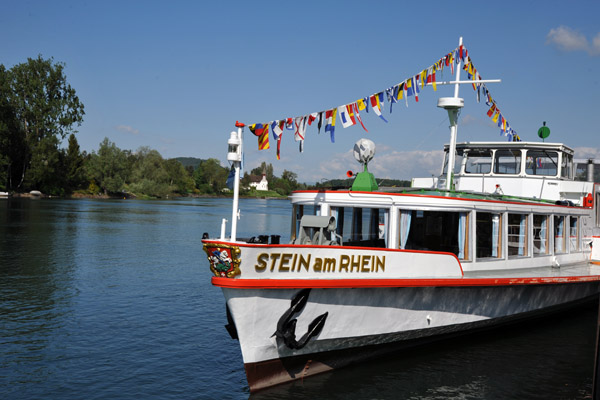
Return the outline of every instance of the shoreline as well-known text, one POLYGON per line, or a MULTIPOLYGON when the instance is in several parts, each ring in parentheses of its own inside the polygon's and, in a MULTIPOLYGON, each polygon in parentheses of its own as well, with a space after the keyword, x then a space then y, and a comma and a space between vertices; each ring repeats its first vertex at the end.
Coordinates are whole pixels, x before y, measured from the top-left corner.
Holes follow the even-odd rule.
MULTIPOLYGON (((107 200, 171 200, 181 198, 204 198, 227 199, 232 199, 232 196, 222 195, 200 194, 181 195, 169 196, 165 198, 161 198, 137 196, 129 194, 125 194, 125 196, 115 196, 100 194, 95 195, 76 193, 66 196, 55 196, 42 194, 40 195, 36 195, 29 193, 10 193, 8 197, 1 197, 8 199, 23 199, 27 198, 32 199, 84 199, 107 200)), ((240 195, 240 198, 255 199, 284 200, 288 200, 288 196, 275 197, 273 196, 240 195)))

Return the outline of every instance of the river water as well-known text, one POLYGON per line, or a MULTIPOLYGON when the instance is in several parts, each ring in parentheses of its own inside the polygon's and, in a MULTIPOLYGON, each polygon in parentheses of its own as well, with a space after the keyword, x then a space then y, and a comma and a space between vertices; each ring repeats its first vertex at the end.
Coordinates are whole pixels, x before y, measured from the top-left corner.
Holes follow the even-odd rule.
MULTIPOLYGON (((211 286, 208 264, 200 240, 204 231, 218 236, 222 218, 231 219, 230 201, 219 199, 182 199, 166 201, 110 200, 0 199, 0 399, 241 399, 249 397, 238 341, 231 340, 223 326, 226 322, 224 299, 219 289, 211 286)), ((396 354, 388 358, 291 383, 252 395, 253 399, 311 398, 326 399, 582 399, 591 397, 597 315, 597 308, 590 307, 490 333, 454 339, 396 354)), ((287 201, 243 199, 239 202, 242 214, 237 236, 248 237, 260 234, 282 234, 282 242, 289 240, 289 216, 291 209, 287 201)))

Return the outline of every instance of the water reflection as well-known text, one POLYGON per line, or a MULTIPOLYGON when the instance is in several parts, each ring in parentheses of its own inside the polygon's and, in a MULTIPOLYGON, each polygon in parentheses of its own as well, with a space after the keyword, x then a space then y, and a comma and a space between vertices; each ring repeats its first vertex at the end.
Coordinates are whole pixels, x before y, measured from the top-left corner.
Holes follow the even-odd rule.
POLYGON ((2 220, 0 227, 0 301, 0 338, 6 357, 0 357, 0 369, 9 371, 6 378, 9 383, 23 374, 34 380, 43 380, 52 371, 36 364, 44 361, 54 333, 62 327, 65 318, 70 312, 70 302, 75 291, 72 287, 73 273, 73 238, 77 236, 76 220, 67 215, 59 225, 54 222, 57 213, 62 211, 49 207, 45 201, 31 201, 27 199, 10 199, 0 203, 0 213, 2 220), (31 368, 31 362, 35 367, 31 368))

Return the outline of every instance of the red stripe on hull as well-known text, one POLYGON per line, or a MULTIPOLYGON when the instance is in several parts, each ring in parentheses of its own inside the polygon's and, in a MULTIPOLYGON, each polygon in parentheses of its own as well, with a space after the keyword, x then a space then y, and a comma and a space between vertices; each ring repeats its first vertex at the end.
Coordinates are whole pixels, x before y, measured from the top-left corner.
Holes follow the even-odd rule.
POLYGON ((555 284, 600 281, 600 275, 591 275, 587 276, 545 277, 510 278, 470 278, 448 279, 236 279, 217 277, 212 277, 212 285, 220 287, 242 289, 274 289, 319 288, 360 288, 383 287, 444 287, 489 286, 535 285, 546 284, 555 284))

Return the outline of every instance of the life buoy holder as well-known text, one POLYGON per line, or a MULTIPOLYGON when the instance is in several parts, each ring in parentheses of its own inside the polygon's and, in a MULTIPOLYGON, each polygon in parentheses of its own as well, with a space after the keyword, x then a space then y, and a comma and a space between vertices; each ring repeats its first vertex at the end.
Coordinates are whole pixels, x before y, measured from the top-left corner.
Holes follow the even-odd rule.
POLYGON ((588 193, 584 198, 584 207, 594 208, 592 207, 594 206, 593 195, 590 193, 588 193))

